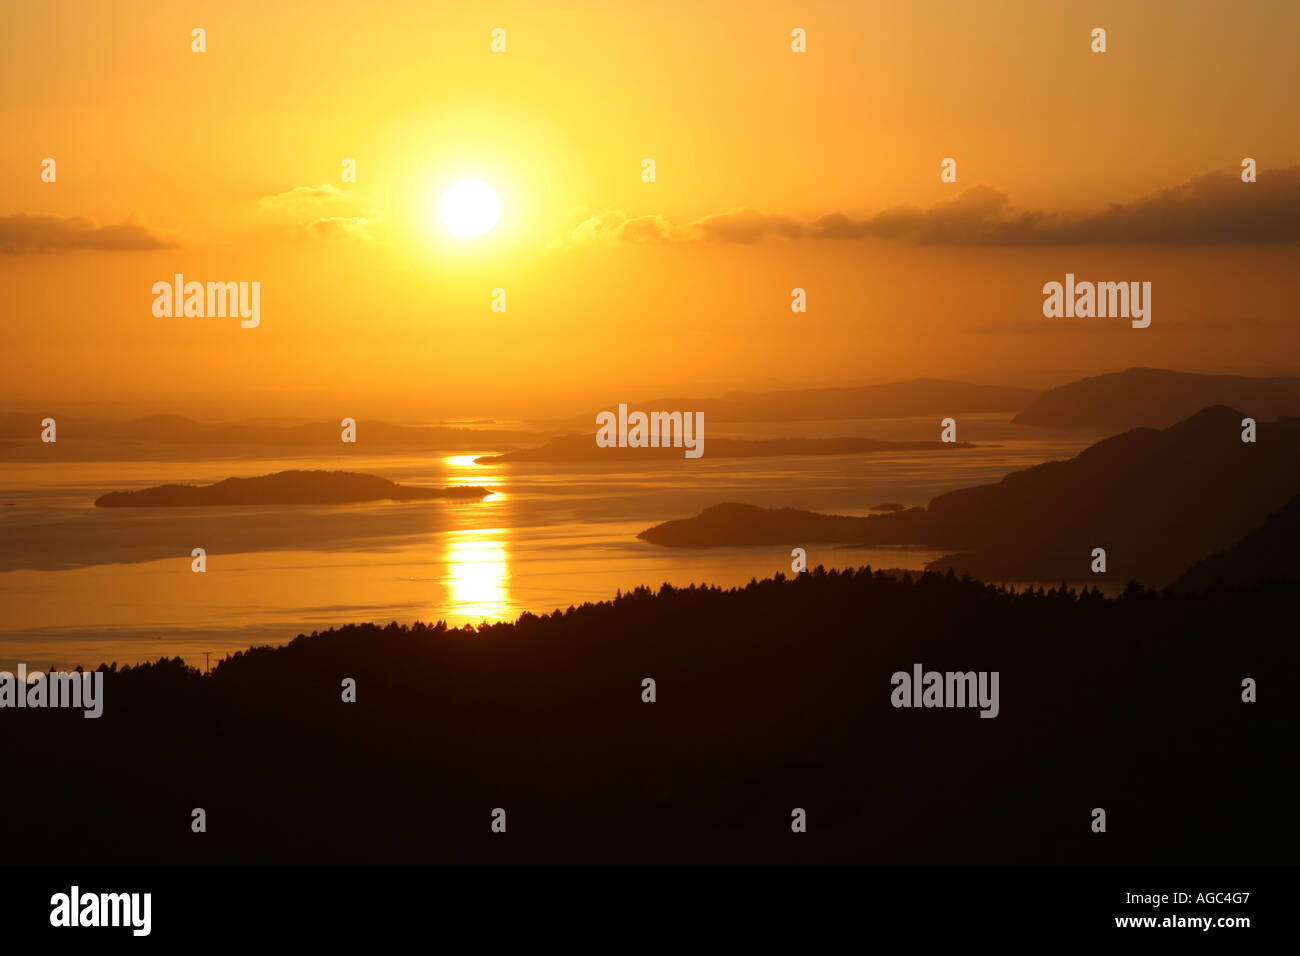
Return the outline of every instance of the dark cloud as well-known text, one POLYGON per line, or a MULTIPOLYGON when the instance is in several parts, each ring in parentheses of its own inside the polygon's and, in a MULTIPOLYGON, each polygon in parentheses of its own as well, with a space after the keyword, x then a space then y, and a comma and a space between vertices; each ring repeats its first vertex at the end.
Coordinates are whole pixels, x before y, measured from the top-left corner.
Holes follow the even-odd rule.
POLYGON ((997 245, 1159 243, 1189 244, 1255 242, 1271 243, 1300 241, 1300 165, 1276 170, 1260 169, 1258 183, 1243 183, 1237 170, 1216 171, 1128 203, 1116 203, 1097 213, 1074 216, 1037 211, 1015 212, 1005 194, 980 185, 925 210, 914 207, 893 207, 865 220, 854 220, 837 212, 810 223, 805 234, 818 238, 846 239, 868 237, 912 240, 916 242, 997 245))
POLYGON ((20 255, 59 252, 87 249, 122 251, 148 250, 174 247, 175 243, 158 237, 144 227, 128 221, 113 225, 96 226, 89 220, 82 217, 33 216, 22 214, 0 216, 0 252, 10 255, 20 255))
POLYGON ((764 215, 752 210, 739 210, 705 217, 692 224, 707 239, 718 241, 740 243, 753 243, 769 235, 796 237, 803 234, 803 226, 787 217, 764 215))
POLYGON ((560 244, 572 246, 596 241, 673 242, 708 240, 731 243, 753 243, 770 236, 847 240, 873 238, 938 244, 999 245, 1115 244, 1132 243, 1204 244, 1249 242, 1280 243, 1300 241, 1300 165, 1279 169, 1260 168, 1257 183, 1241 183, 1240 170, 1216 171, 1128 203, 1117 203, 1095 213, 1071 214, 1016 210, 1006 194, 987 186, 974 186, 926 209, 910 206, 890 207, 868 218, 856 220, 838 211, 803 225, 785 216, 769 215, 748 209, 707 216, 678 226, 657 215, 629 218, 620 212, 606 211, 587 217, 560 244))
POLYGON ((1043 213, 1013 213, 1007 196, 987 186, 977 186, 962 192, 950 200, 939 202, 924 211, 915 207, 900 206, 885 210, 868 219, 856 221, 838 212, 821 218, 808 225, 807 234, 815 238, 857 238, 870 237, 942 243, 1008 243, 1025 241, 1045 218, 1043 213))

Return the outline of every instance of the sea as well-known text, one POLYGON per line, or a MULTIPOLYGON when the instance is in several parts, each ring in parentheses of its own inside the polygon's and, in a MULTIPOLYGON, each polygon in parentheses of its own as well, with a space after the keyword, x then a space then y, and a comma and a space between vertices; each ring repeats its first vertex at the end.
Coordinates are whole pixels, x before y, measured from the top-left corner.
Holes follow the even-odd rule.
MULTIPOLYGON (((646 527, 728 501, 863 516, 881 504, 922 505, 946 491, 998 481, 1009 472, 1073 456, 1104 433, 1011 425, 1007 414, 960 415, 957 438, 980 447, 833 456, 735 459, 709 457, 708 437, 861 436, 897 440, 938 440, 940 424, 935 418, 710 425, 701 458, 637 463, 565 462, 475 463, 474 459, 508 450, 484 431, 478 445, 431 454, 375 454, 361 444, 316 455, 268 458, 259 449, 221 449, 220 456, 176 448, 99 448, 88 460, 0 460, 0 669, 122 665, 177 656, 203 669, 230 653, 353 622, 480 624, 604 600, 639 586, 707 584, 726 588, 791 570, 791 546, 674 549, 637 539, 646 527), (422 486, 481 485, 492 491, 484 501, 377 502, 331 506, 94 508, 94 499, 107 492, 262 475, 288 469, 346 469, 422 486), (205 550, 206 571, 192 571, 193 549, 205 550)), ((806 544, 809 566, 920 569, 943 552, 917 547, 869 548, 806 544)))

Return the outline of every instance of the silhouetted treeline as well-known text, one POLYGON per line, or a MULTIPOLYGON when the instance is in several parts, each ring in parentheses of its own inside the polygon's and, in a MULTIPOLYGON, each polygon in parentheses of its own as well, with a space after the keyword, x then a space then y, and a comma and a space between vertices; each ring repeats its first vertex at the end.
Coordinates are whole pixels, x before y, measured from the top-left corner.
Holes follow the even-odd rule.
POLYGON ((1258 863, 1291 861, 1296 846, 1295 709, 1292 596, 1284 585, 1180 596, 1132 587, 1118 599, 1063 589, 1016 593, 949 576, 817 571, 736 588, 639 589, 609 602, 477 628, 350 626, 235 655, 205 676, 177 659, 108 672, 103 718, 87 721, 77 712, 2 710, 7 768, 0 833, 10 863, 934 863, 1258 863), (894 709, 890 676, 919 662, 929 671, 1000 671, 1000 716, 981 720, 978 709, 894 709), (191 833, 191 809, 206 810, 208 833, 191 833), (808 833, 791 833, 791 810, 807 811, 808 833), (1242 702, 1242 679, 1258 681, 1258 703, 1242 702), (357 680, 357 703, 341 702, 343 678, 357 680), (1095 807, 1107 810, 1107 833, 1089 830, 1095 807), (491 812, 506 809, 507 833, 490 832, 491 812), (657 702, 641 701, 645 677, 656 680, 657 702))

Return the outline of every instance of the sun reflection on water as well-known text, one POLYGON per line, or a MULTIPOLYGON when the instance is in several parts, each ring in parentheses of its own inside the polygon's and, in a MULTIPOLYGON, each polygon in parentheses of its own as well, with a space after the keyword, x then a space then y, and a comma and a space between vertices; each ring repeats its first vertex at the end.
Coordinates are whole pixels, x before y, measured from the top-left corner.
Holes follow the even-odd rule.
POLYGON ((460 486, 471 485, 487 488, 490 494, 482 500, 497 503, 503 501, 506 496, 499 490, 504 481, 501 475, 490 474, 485 466, 475 464, 475 460, 480 454, 447 456, 441 460, 447 470, 446 483, 451 486, 460 486))
POLYGON ((510 617, 509 571, 505 538, 506 530, 497 528, 448 532, 445 537, 444 563, 446 568, 447 605, 445 609, 449 616, 480 621, 485 618, 494 620, 510 617))

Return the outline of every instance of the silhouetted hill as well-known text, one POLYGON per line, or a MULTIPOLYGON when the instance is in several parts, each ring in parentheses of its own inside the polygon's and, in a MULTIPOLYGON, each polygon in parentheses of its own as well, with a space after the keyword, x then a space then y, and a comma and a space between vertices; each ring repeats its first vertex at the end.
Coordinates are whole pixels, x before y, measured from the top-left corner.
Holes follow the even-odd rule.
MULTIPOLYGON (((709 507, 692 518, 667 521, 641 532, 638 537, 656 544, 679 547, 695 547, 798 544, 803 543, 858 543, 872 535, 869 529, 878 516, 859 517, 821 514, 793 508, 771 509, 740 503, 729 502, 709 507)), ((929 528, 923 509, 915 508, 910 511, 918 514, 915 535, 926 536, 929 528)), ((902 541, 876 543, 917 544, 914 535, 907 534, 902 541)))
POLYGON ((1279 511, 1270 515, 1262 524, 1238 543, 1199 562, 1178 578, 1172 586, 1175 590, 1188 591, 1211 587, 1229 587, 1238 588, 1268 582, 1281 581, 1295 583, 1300 582, 1300 495, 1279 511))
POLYGON ((820 570, 734 589, 639 589, 608 602, 478 628, 350 626, 233 656, 205 677, 176 659, 105 673, 103 717, 40 709, 0 710, 4 731, 31 763, 6 790, 0 832, 8 864, 688 864, 731 863, 914 864, 1215 864, 1291 862, 1300 827, 1294 808, 1297 673, 1288 631, 1294 596, 1285 586, 1207 596, 1159 594, 1133 587, 1119 599, 1056 590, 1017 594, 948 576, 903 577, 820 570), (999 672, 999 715, 982 720, 976 708, 894 708, 891 675, 918 663, 928 670, 999 672), (1241 680, 1250 675, 1266 689, 1255 704, 1241 702, 1241 680), (1108 812, 1107 833, 1089 831, 1094 806, 1108 812), (794 807, 807 811, 807 833, 790 832, 794 807), (190 831, 194 807, 206 810, 208 833, 190 831), (492 810, 506 811, 507 833, 491 833, 492 810), (345 678, 356 681, 356 703, 340 699, 345 678), (656 680, 656 703, 641 700, 646 677, 656 680))
POLYGON ((1140 367, 1080 380, 1048 390, 1017 414, 1012 423, 1049 426, 1109 426, 1119 428, 1146 427, 1165 428, 1208 406, 1225 405, 1242 410, 1242 414, 1263 421, 1300 414, 1300 377, 1254 378, 1226 375, 1209 375, 1140 367))
MULTIPOLYGON (((709 438, 706 433, 703 458, 741 458, 791 456, 822 456, 901 451, 967 449, 980 446, 965 442, 919 441, 889 441, 854 437, 832 438, 785 438, 754 440, 743 439, 709 438)), ((479 465, 520 461, 603 461, 682 460, 685 449, 678 447, 639 448, 598 446, 593 434, 558 437, 538 447, 519 450, 496 456, 485 456, 475 459, 479 465)))
POLYGON ((247 478, 229 478, 207 486, 170 484, 134 491, 108 493, 95 500, 95 507, 143 507, 325 504, 380 500, 409 500, 443 498, 480 499, 491 493, 489 489, 476 486, 459 486, 439 489, 399 485, 381 477, 352 472, 290 470, 269 475, 247 478))
POLYGON ((733 504, 709 509, 694 518, 667 522, 643 531, 638 537, 660 544, 693 547, 834 541, 869 545, 925 545, 957 552, 931 566, 965 571, 987 580, 1085 580, 1091 578, 1092 549, 1105 548, 1111 578, 1136 578, 1151 586, 1164 585, 1195 561, 1236 542, 1300 490, 1300 418, 1260 424, 1256 444, 1241 442, 1240 412, 1215 406, 1165 430, 1137 429, 1099 442, 1068 461, 1047 463, 1007 475, 1001 482, 936 496, 926 508, 858 518, 818 515, 793 509, 773 510, 733 504))

